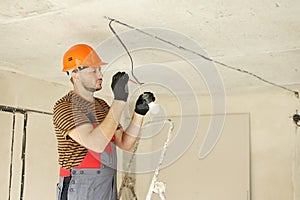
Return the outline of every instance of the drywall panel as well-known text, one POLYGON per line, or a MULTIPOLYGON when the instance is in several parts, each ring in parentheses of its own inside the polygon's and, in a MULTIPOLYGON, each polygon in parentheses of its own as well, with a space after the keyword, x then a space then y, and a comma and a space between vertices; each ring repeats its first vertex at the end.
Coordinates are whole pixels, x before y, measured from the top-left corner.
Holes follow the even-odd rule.
MULTIPOLYGON (((166 182, 166 195, 167 199, 178 200, 187 199, 196 200, 200 199, 209 200, 246 200, 250 199, 250 159, 249 114, 227 114, 221 135, 217 143, 209 155, 203 159, 199 159, 199 152, 210 123, 211 116, 199 116, 199 130, 194 140, 189 148, 183 153, 181 157, 168 166, 162 169, 159 174, 158 181, 166 182)), ((140 199, 145 199, 153 173, 136 174, 136 191, 140 199)), ((153 139, 153 150, 161 147, 166 137, 167 128, 158 137, 153 139)), ((160 199, 157 194, 153 194, 151 199, 160 199)), ((170 148, 167 153, 167 157, 173 153, 170 148)), ((174 133, 176 132, 178 127, 175 126, 174 133)), ((176 133, 178 134, 189 134, 187 133, 176 133)), ((174 122, 179 119, 174 118, 174 122)))

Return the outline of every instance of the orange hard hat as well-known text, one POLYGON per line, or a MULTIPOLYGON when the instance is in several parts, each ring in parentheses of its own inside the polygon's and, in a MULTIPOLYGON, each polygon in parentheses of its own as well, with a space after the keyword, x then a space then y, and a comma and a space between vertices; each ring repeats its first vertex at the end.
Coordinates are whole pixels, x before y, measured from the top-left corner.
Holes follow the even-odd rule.
POLYGON ((64 72, 84 66, 91 67, 99 67, 99 66, 107 64, 108 63, 103 62, 97 54, 93 48, 88 45, 84 44, 78 44, 73 46, 64 54, 63 61, 63 67, 62 71, 64 72))

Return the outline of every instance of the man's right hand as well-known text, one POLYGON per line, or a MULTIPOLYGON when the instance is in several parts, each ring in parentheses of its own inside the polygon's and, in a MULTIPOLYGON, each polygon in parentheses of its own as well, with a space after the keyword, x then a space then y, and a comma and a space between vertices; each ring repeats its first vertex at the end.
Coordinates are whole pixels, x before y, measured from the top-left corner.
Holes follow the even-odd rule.
POLYGON ((145 93, 141 94, 136 102, 135 108, 135 112, 141 115, 146 115, 146 114, 149 110, 150 109, 148 104, 155 101, 155 98, 153 93, 151 92, 143 92, 145 93))
POLYGON ((111 87, 114 94, 114 99, 117 100, 121 100, 126 102, 128 97, 128 83, 129 77, 127 73, 123 72, 118 72, 113 76, 112 80, 111 87))

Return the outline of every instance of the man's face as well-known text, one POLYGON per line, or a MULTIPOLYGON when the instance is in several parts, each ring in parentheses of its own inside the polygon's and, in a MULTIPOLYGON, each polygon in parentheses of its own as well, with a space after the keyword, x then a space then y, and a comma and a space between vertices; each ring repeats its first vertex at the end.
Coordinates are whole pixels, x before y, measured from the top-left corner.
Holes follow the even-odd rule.
POLYGON ((84 88, 89 91, 94 92, 102 89, 102 81, 103 75, 101 71, 101 67, 89 67, 87 68, 86 68, 77 72, 80 77, 81 83, 84 88))

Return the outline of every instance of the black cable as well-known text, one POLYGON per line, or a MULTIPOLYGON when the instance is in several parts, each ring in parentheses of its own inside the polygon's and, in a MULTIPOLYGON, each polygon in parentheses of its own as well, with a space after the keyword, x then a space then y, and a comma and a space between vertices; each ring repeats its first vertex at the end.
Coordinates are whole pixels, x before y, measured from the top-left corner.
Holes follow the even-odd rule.
POLYGON ((137 28, 109 17, 104 17, 106 18, 112 22, 113 21, 117 23, 127 27, 134 30, 163 42, 182 50, 187 51, 198 56, 203 58, 204 59, 215 63, 227 68, 238 72, 247 74, 260 80, 261 81, 288 91, 294 93, 294 95, 297 97, 295 98, 299 98, 299 92, 295 90, 290 89, 286 87, 275 83, 265 79, 253 73, 246 70, 234 67, 223 63, 208 57, 201 54, 192 50, 179 45, 152 34, 148 33, 137 28))
POLYGON ((21 177, 20 196, 20 200, 23 200, 24 187, 25 181, 25 166, 26 150, 26 146, 27 132, 26 134, 27 126, 27 121, 28 115, 25 111, 24 116, 24 121, 23 132, 22 149, 22 153, 21 158, 22 162, 21 177))
POLYGON ((116 37, 123 47, 127 53, 127 54, 129 57, 131 64, 131 73, 136 82, 140 85, 144 84, 140 82, 134 74, 134 67, 133 60, 130 54, 128 49, 121 39, 120 38, 113 28, 111 24, 114 20, 115 21, 113 18, 111 21, 110 19, 109 27, 110 29, 116 37))
POLYGON ((13 113, 13 121, 12 128, 11 149, 10 165, 9 178, 9 193, 8 200, 12 199, 11 198, 11 194, 12 178, 12 173, 13 159, 14 147, 14 143, 15 127, 15 113, 13 113))

